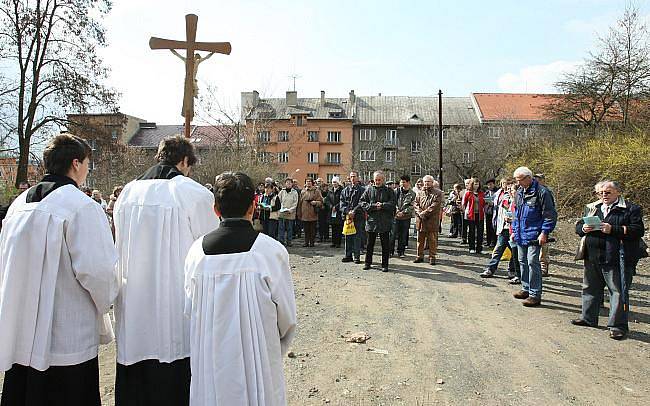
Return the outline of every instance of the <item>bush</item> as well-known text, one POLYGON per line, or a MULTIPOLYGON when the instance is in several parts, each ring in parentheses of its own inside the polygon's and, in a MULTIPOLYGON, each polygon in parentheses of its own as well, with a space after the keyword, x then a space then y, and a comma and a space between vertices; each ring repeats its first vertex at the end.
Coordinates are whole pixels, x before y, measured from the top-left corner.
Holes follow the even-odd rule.
POLYGON ((544 172, 547 184, 554 192, 558 209, 562 214, 567 215, 580 213, 585 204, 594 201, 593 186, 599 181, 606 179, 619 181, 624 188, 623 196, 644 207, 650 207, 650 134, 640 130, 631 130, 627 132, 614 132, 610 131, 591 136, 560 140, 553 143, 534 145, 507 166, 510 173, 518 166, 526 166, 535 172, 544 172))

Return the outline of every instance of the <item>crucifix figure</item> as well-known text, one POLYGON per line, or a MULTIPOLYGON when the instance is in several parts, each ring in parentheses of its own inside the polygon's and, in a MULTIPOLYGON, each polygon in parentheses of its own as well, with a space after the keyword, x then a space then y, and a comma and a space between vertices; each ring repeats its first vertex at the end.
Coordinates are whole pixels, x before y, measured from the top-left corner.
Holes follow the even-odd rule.
POLYGON ((185 136, 190 138, 190 127, 194 114, 194 98, 198 96, 198 88, 196 80, 196 75, 199 64, 209 58, 215 53, 219 53, 229 55, 231 51, 231 46, 229 42, 196 42, 196 32, 198 16, 191 14, 185 15, 186 23, 186 41, 177 41, 151 37, 149 44, 152 50, 159 49, 169 49, 175 55, 182 59, 185 64, 185 75, 183 105, 181 114, 185 119, 185 136), (206 51, 211 53, 203 57, 194 51, 206 51), (182 49, 186 50, 186 56, 184 57, 175 50, 182 49))

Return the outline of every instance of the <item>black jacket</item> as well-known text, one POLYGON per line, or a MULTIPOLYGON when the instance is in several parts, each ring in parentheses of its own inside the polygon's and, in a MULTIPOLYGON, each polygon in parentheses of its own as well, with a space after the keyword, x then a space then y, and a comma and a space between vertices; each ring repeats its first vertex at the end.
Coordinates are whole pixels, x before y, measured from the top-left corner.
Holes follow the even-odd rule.
POLYGON ((341 224, 342 222, 341 198, 342 190, 344 189, 339 187, 338 189, 331 189, 328 193, 325 199, 325 209, 328 214, 328 222, 331 224, 341 224), (336 217, 331 216, 332 211, 333 207, 336 212, 336 217))
POLYGON ((586 235, 585 254, 585 260, 596 264, 618 265, 620 256, 620 243, 623 242, 624 259, 626 267, 635 267, 640 257, 639 241, 643 235, 644 231, 642 212, 640 206, 627 201, 621 197, 618 204, 610 210, 606 218, 603 218, 601 209, 602 203, 590 204, 585 211, 585 215, 591 215, 600 217, 602 221, 612 225, 612 231, 609 235, 597 230, 586 234, 581 230, 584 222, 581 218, 576 224, 576 233, 582 237, 586 235), (628 233, 624 234, 623 226, 627 228, 628 233))
POLYGON ((362 209, 368 213, 366 225, 366 231, 380 233, 389 232, 391 229, 396 206, 396 199, 395 192, 386 186, 377 187, 373 185, 368 187, 361 197, 360 202, 362 209), (382 203, 381 209, 375 206, 376 203, 382 203))

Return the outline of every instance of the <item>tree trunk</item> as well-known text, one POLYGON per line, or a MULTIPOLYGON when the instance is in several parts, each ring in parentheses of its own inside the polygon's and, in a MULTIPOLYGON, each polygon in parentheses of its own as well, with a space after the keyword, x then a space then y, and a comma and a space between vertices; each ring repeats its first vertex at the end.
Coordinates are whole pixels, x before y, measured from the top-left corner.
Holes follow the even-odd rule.
POLYGON ((20 140, 19 147, 19 152, 18 165, 15 184, 15 186, 17 189, 22 182, 27 182, 28 178, 29 150, 30 152, 30 142, 28 137, 25 137, 20 140))

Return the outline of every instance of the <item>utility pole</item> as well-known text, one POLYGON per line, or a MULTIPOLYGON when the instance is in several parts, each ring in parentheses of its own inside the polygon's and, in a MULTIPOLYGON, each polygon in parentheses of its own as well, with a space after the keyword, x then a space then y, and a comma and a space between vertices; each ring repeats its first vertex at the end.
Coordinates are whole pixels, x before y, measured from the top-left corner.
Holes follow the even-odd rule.
POLYGON ((442 92, 439 88, 438 97, 438 125, 439 135, 438 139, 439 143, 439 178, 438 180, 440 185, 440 189, 444 191, 443 182, 443 157, 442 159, 443 153, 443 143, 442 110, 442 92))

